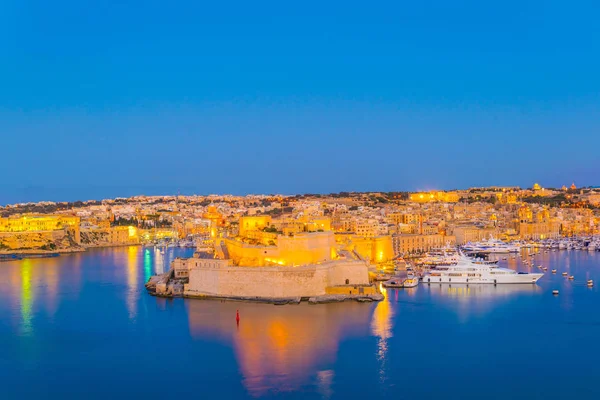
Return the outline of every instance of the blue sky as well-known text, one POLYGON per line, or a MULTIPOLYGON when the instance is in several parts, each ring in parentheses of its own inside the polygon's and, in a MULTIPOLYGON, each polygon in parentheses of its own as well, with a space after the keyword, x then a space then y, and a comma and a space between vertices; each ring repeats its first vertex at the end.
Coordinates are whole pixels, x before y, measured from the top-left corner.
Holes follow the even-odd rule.
POLYGON ((597 19, 600 8, 595 2, 524 1, 316 2, 287 2, 109 1, 3 1, 0 5, 0 204, 19 201, 92 199, 139 194, 198 193, 283 193, 451 188, 487 185, 531 185, 535 180, 546 186, 600 184, 600 29, 597 19))

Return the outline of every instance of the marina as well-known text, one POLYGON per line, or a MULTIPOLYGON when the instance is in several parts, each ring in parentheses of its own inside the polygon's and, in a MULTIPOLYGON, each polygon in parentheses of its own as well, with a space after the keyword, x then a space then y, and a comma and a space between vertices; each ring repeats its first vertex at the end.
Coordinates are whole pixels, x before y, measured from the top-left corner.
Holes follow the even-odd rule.
POLYGON ((232 398, 283 398, 322 399, 325 392, 331 398, 395 396, 398 387, 412 381, 402 392, 410 398, 448 397, 448 390, 459 391, 463 399, 478 399, 484 391, 493 399, 565 399, 575 390, 592 398, 600 396, 600 389, 591 383, 591 377, 600 375, 600 367, 593 361, 600 357, 599 326, 596 310, 600 295, 593 282, 600 278, 600 253, 584 251, 561 251, 535 254, 535 265, 522 263, 534 249, 522 249, 522 256, 503 260, 501 255, 489 255, 491 261, 499 257, 498 267, 525 272, 538 272, 540 265, 559 271, 556 275, 546 272, 536 284, 508 285, 423 284, 407 289, 381 288, 386 298, 379 303, 303 304, 280 307, 269 304, 153 297, 144 292, 144 284, 153 274, 165 272, 175 257, 190 257, 194 249, 170 247, 163 254, 148 247, 105 248, 53 258, 8 261, 0 265, 0 281, 5 283, 0 295, 0 337, 5 345, 0 352, 1 380, 6 398, 43 398, 48 390, 67 399, 75 394, 98 400, 124 392, 133 397, 158 398, 155 387, 148 385, 148 377, 158 374, 162 380, 186 382, 169 388, 170 396, 182 396, 195 391, 232 398), (510 388, 504 385, 507 372, 521 378, 510 388), (166 352, 149 351, 161 342, 169 348, 166 352), (438 378, 433 386, 429 377, 433 367, 438 378), (95 367, 84 370, 79 367, 82 362, 95 367), (97 380, 113 383, 109 385, 96 385, 97 380), (557 364, 578 367, 556 369, 557 364), (93 384, 96 389, 91 394, 86 390, 93 384), (570 280, 562 276, 563 271, 575 279, 570 280), (34 378, 40 385, 27 385, 34 378), (352 362, 360 353, 361 363, 352 362), (127 375, 127 371, 137 371, 136 376, 127 375), (210 358, 210 364, 197 361, 210 358))

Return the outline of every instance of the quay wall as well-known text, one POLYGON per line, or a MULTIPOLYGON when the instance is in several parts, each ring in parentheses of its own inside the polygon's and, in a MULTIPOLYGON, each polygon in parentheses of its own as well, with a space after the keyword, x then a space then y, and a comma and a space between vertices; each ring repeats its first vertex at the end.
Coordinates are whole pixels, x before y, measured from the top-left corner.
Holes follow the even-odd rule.
POLYGON ((229 265, 225 266, 203 266, 190 270, 189 283, 185 285, 184 295, 208 295, 230 297, 250 297, 271 298, 304 297, 321 296, 327 294, 327 288, 332 286, 351 285, 369 285, 367 266, 363 262, 351 261, 334 261, 326 263, 296 267, 242 267, 229 265))

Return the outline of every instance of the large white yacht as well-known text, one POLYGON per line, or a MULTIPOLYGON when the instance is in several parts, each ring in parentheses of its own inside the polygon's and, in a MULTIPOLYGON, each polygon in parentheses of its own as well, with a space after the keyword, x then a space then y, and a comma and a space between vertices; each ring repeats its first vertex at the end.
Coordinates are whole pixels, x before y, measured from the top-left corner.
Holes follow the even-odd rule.
POLYGON ((439 249, 432 249, 421 259, 417 263, 421 265, 428 266, 447 265, 451 265, 456 264, 459 260, 459 255, 456 249, 449 246, 444 247, 439 249))
POLYGON ((476 253, 477 252, 483 252, 484 250, 484 248, 479 245, 479 242, 474 243, 470 242, 469 242, 461 246, 461 247, 464 251, 476 253))
POLYGON ((518 245, 506 243, 491 236, 488 240, 483 240, 476 244, 478 247, 482 248, 484 252, 495 253, 514 253, 519 252, 520 248, 518 245))
POLYGON ((540 273, 529 273, 517 272, 510 269, 498 267, 488 264, 474 261, 461 254, 457 265, 441 266, 424 275, 422 279, 423 283, 450 283, 473 284, 508 284, 527 283, 531 284, 536 283, 539 278, 544 275, 540 273))

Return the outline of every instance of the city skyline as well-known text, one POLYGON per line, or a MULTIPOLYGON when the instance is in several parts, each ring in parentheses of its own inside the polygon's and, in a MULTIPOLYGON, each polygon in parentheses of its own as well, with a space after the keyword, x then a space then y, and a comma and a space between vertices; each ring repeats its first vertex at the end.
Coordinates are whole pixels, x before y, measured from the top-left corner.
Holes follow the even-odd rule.
MULTIPOLYGON (((270 191, 260 192, 256 191, 252 192, 202 192, 187 188, 170 191, 162 191, 150 186, 142 189, 121 187, 122 188, 87 188, 93 193, 99 194, 99 196, 75 196, 71 197, 62 195, 64 191, 59 189, 51 190, 42 187, 32 188, 23 188, 15 193, 0 192, 0 206, 21 203, 32 203, 48 201, 53 202, 66 202, 99 200, 121 198, 129 198, 139 196, 161 197, 178 196, 209 196, 213 195, 222 196, 279 195, 284 196, 307 195, 315 194, 322 195, 345 193, 373 193, 404 192, 411 193, 441 191, 464 191, 475 188, 490 188, 499 187, 529 189, 539 182, 520 185, 513 184, 501 185, 487 185, 463 187, 421 187, 413 189, 401 188, 389 190, 350 190, 328 191, 298 192, 284 192, 270 191), (114 193, 107 196, 100 193, 114 193)), ((578 188, 597 188, 597 185, 579 185, 573 180, 570 184, 566 182, 559 185, 540 185, 545 188, 560 190, 563 186, 568 187, 573 183, 578 188)))

